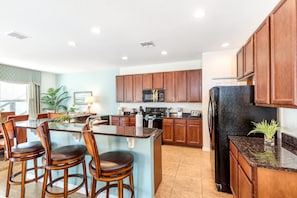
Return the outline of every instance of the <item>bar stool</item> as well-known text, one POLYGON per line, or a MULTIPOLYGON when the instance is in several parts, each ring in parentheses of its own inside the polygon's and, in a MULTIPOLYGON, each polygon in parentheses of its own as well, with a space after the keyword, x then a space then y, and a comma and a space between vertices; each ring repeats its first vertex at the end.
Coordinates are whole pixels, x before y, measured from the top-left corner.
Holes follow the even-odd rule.
POLYGON ((44 122, 37 127, 37 132, 40 138, 42 146, 45 150, 45 154, 43 158, 43 162, 45 165, 45 169, 43 185, 42 194, 42 198, 44 198, 46 194, 51 197, 58 197, 62 196, 66 197, 71 194, 77 191, 85 184, 86 192, 86 196, 88 196, 88 190, 86 168, 85 159, 85 155, 87 150, 84 145, 71 145, 59 147, 55 149, 51 149, 51 139, 49 130, 47 122, 44 122), (51 192, 49 189, 54 183, 59 181, 64 179, 64 191, 59 193, 60 192, 51 192), (77 178, 81 178, 82 182, 76 187, 72 189, 68 190, 68 177, 77 178), (48 177, 51 176, 51 170, 64 170, 64 176, 59 177, 53 180, 51 178, 48 184, 48 177), (80 165, 78 164, 82 164, 83 174, 68 174, 68 169, 75 166, 80 165))
POLYGON ((105 190, 106 190, 106 197, 110 196, 109 195, 109 189, 114 187, 118 187, 118 197, 123 198, 123 188, 127 189, 131 193, 131 197, 134 197, 133 169, 134 158, 132 154, 128 152, 124 151, 113 151, 104 153, 99 155, 99 153, 94 134, 91 130, 88 130, 88 125, 85 125, 82 133, 83 133, 84 140, 88 151, 92 158, 89 164, 89 170, 92 176, 93 176, 92 181, 91 198, 93 198, 105 190), (101 188, 96 192, 96 185, 97 181, 107 182, 105 186, 101 188), (131 185, 123 184, 123 179, 129 177, 129 184, 131 185), (114 184, 109 183, 114 181, 118 182, 114 184))
POLYGON ((38 176, 37 169, 42 167, 37 167, 37 158, 42 156, 45 152, 40 142, 36 141, 23 143, 19 143, 16 134, 15 125, 13 120, 9 120, 2 124, 2 130, 5 142, 5 150, 6 158, 9 162, 6 191, 6 197, 10 196, 9 195, 10 189, 10 185, 21 185, 21 197, 23 198, 25 195, 25 184, 35 181, 36 183, 43 175, 38 176), (20 172, 14 173, 13 170, 14 162, 22 162, 22 168, 20 172), (26 180, 26 173, 34 169, 35 178, 26 180), (34 167, 27 169, 27 161, 34 159, 34 167), (21 174, 21 181, 17 181, 15 177, 21 174))

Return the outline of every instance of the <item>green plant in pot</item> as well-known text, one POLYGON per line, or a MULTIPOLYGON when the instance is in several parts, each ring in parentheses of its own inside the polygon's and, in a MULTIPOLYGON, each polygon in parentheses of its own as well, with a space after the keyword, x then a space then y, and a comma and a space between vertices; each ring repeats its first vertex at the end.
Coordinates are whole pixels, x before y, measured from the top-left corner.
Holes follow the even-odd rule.
POLYGON ((60 86, 59 88, 49 88, 47 92, 48 93, 42 93, 41 102, 42 103, 46 105, 48 107, 43 108, 44 110, 56 112, 63 112, 67 111, 67 107, 66 104, 70 97, 68 94, 68 92, 64 86, 60 86))
POLYGON ((264 144, 267 145, 274 146, 274 137, 276 132, 280 129, 279 124, 277 121, 273 120, 271 120, 269 124, 267 120, 265 120, 263 121, 258 123, 254 122, 252 122, 254 125, 256 127, 247 134, 249 135, 253 133, 260 133, 264 134, 264 144))

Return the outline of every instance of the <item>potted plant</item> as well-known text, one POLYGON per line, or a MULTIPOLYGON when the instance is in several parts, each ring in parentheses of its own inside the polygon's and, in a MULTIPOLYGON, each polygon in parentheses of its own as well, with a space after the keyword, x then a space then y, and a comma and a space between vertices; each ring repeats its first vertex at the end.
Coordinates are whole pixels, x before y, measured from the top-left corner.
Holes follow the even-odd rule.
POLYGON ((67 109, 66 103, 70 97, 64 86, 60 86, 60 87, 56 89, 54 88, 49 88, 47 92, 48 93, 42 93, 41 102, 42 103, 46 105, 48 106, 42 109, 52 111, 56 113, 59 112, 65 112, 67 109))
POLYGON ((258 123, 254 122, 252 122, 254 125, 256 127, 247 134, 249 135, 253 133, 260 133, 264 134, 264 144, 267 145, 274 146, 274 137, 276 132, 280 129, 279 124, 277 121, 273 120, 271 120, 269 124, 267 120, 265 120, 263 121, 258 123))

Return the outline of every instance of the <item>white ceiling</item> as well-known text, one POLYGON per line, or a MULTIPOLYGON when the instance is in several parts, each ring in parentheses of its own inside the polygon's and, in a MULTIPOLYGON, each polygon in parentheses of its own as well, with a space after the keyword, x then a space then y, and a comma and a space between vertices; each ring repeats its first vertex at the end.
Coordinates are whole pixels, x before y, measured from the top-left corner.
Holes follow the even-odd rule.
POLYGON ((202 52, 222 50, 221 43, 230 42, 228 49, 240 48, 280 0, 140 0, 28 0, 24 1, 16 0, 0 0, 0 63, 56 73, 75 72, 111 67, 119 67, 145 65, 200 59, 202 52), (12 30, 24 34, 30 38, 20 40, 6 35, 12 30), (203 8, 206 13, 205 18, 199 19, 192 17, 197 8, 203 8), (139 42, 152 41, 156 44, 154 48, 142 48, 139 42), (98 35, 90 34, 90 28, 94 26, 100 27, 102 33, 98 35), (76 42, 77 47, 71 47, 66 44, 70 40, 76 42), (163 49, 169 53, 165 56, 160 55, 163 49), (121 56, 127 56, 128 60, 122 60, 121 56))

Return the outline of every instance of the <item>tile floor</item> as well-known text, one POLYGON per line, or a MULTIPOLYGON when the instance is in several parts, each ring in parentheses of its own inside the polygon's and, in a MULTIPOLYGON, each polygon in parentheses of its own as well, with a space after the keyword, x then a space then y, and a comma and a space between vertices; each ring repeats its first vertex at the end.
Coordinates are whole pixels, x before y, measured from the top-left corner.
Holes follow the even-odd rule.
MULTIPOLYGON (((213 169, 212 165, 213 161, 212 153, 208 152, 204 152, 200 149, 165 145, 163 145, 162 148, 163 178, 155 197, 156 198, 217 198, 231 198, 232 195, 225 193, 217 192, 215 187, 213 169)), ((39 197, 42 187, 41 183, 31 183, 26 185, 26 197, 30 198, 39 197)), ((7 171, 0 171, 0 198, 5 197, 6 179, 7 171)), ((11 186, 10 197, 20 197, 20 186, 11 186)), ((68 197, 73 198, 85 197, 83 194, 76 193, 68 197)))

